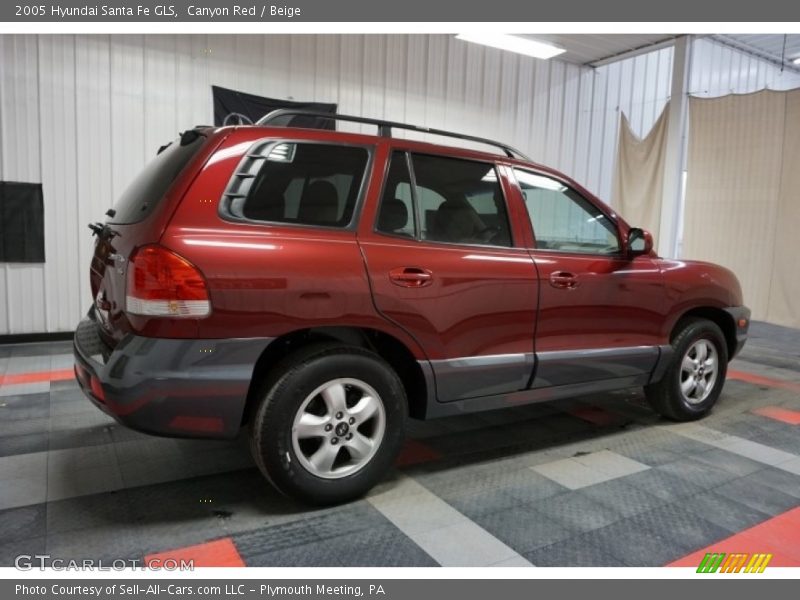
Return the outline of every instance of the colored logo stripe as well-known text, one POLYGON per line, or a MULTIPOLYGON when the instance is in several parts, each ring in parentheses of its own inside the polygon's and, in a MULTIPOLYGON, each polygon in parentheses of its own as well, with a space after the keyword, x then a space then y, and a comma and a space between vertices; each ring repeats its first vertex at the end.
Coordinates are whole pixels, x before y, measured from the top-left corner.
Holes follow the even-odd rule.
POLYGON ((719 570, 720 573, 740 573, 744 567, 744 573, 763 573, 773 556, 772 554, 764 553, 748 554, 750 553, 706 553, 697 569, 697 573, 715 573, 719 570))

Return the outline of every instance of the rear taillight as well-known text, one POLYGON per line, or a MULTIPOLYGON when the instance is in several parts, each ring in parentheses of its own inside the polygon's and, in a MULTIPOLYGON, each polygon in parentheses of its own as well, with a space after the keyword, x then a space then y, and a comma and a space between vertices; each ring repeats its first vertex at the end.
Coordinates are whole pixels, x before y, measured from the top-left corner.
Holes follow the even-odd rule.
POLYGON ((139 248, 132 256, 128 268, 126 307, 127 312, 139 315, 179 318, 183 317, 194 318, 207 316, 210 312, 210 304, 206 282, 201 272, 187 260, 162 246, 152 245, 139 248))

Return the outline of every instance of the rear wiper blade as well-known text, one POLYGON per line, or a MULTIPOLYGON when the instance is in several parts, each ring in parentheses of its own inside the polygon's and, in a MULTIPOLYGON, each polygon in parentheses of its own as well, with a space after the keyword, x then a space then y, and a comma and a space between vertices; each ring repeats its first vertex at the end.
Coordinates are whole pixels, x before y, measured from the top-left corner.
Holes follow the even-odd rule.
POLYGON ((88 226, 92 231, 94 235, 101 239, 111 239, 115 237, 120 235, 118 231, 111 229, 108 225, 98 222, 93 223, 89 223, 88 226))

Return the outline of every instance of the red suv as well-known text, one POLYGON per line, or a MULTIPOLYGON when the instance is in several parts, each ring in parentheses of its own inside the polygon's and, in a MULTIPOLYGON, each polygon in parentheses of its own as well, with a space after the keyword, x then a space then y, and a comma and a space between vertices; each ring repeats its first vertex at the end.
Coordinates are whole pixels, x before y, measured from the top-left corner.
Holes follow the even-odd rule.
POLYGON ((98 238, 90 272, 94 304, 75 332, 76 376, 86 394, 100 408, 133 429, 166 436, 233 438, 248 424, 253 455, 260 469, 282 492, 316 503, 340 502, 364 494, 391 467, 401 446, 406 417, 424 419, 499 408, 642 385, 655 410, 672 420, 693 420, 707 414, 721 393, 728 362, 743 346, 750 320, 736 276, 718 265, 657 257, 649 232, 630 227, 619 215, 570 178, 529 161, 505 144, 448 132, 342 115, 300 115, 378 125, 379 136, 276 126, 299 111, 277 111, 253 126, 192 129, 162 149, 107 214, 107 223, 90 225, 98 238), (481 152, 391 137, 397 127, 499 147, 501 153, 481 152))

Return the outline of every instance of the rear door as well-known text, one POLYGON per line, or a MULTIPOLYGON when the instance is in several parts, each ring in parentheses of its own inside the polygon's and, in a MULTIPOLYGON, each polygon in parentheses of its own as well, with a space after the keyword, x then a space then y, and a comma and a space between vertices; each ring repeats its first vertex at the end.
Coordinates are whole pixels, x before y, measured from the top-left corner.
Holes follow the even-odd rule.
POLYGON ((427 353, 435 373, 438 400, 444 402, 526 389, 533 368, 533 343, 537 304, 537 282, 534 263, 525 248, 516 246, 506 201, 508 186, 503 170, 493 163, 422 154, 410 154, 396 149, 391 155, 376 218, 361 226, 358 237, 365 257, 376 306, 381 313, 414 337, 427 353))
POLYGON ((617 225, 610 215, 568 184, 554 177, 530 170, 515 168, 512 172, 521 193, 533 229, 535 244, 530 250, 540 278, 540 301, 536 339, 537 366, 534 387, 556 386, 627 377, 634 378, 649 375, 659 355, 660 329, 663 322, 664 292, 660 271, 650 256, 630 257, 624 252, 617 225))

